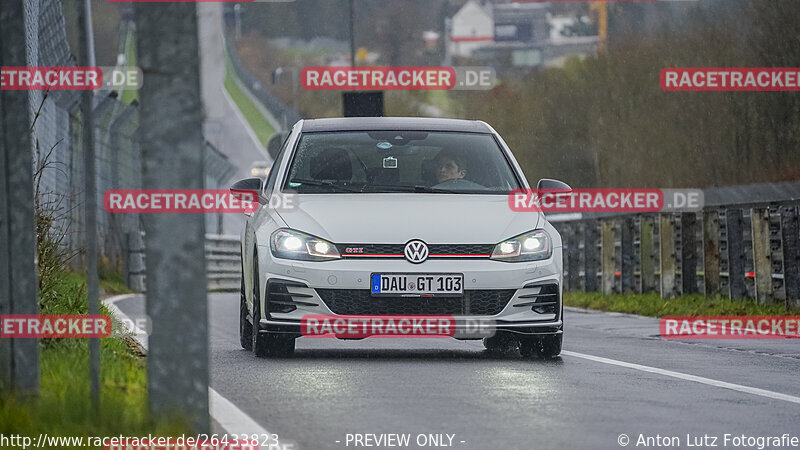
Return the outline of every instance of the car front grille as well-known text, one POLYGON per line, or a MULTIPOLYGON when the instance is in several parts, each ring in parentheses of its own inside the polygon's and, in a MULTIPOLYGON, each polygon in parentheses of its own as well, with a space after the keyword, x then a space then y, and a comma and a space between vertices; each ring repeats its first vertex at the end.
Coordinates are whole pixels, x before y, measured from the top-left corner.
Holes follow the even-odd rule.
POLYGON ((316 289, 317 293, 333 313, 344 315, 452 315, 456 316, 469 315, 496 315, 502 311, 516 292, 514 289, 506 290, 466 290, 463 297, 411 297, 389 296, 372 296, 369 290, 320 289, 316 289))
MULTIPOLYGON (((405 244, 337 244, 338 249, 343 258, 353 257, 364 258, 404 257, 404 252, 405 244)), ((430 258, 466 257, 481 258, 488 258, 491 254, 495 244, 428 244, 430 258)))

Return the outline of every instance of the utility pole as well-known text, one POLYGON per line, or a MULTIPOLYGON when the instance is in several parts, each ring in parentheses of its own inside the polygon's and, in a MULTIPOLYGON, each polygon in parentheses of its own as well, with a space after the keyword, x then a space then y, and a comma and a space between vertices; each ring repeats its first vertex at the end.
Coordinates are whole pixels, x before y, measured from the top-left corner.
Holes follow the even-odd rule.
MULTIPOLYGON (((82 94, 83 137, 85 197, 84 201, 87 271, 87 283, 88 311, 91 316, 99 314, 98 264, 96 223, 97 205, 94 126, 93 104, 94 92, 86 89, 82 94)), ((83 0, 82 4, 78 7, 79 11, 78 18, 80 65, 86 67, 95 67, 95 61, 93 32, 90 0, 83 0)), ((89 339, 90 389, 91 400, 94 412, 100 414, 100 351, 99 338, 89 339)))
MULTIPOLYGON (((146 310, 151 322, 148 352, 148 400, 151 414, 156 417, 180 417, 185 419, 194 433, 208 433, 210 428, 208 410, 208 324, 205 252, 205 222, 203 214, 191 213, 144 214, 146 253, 146 310)), ((202 189, 204 185, 204 141, 202 133, 203 111, 200 87, 200 67, 197 8, 196 3, 176 2, 136 3, 137 52, 139 65, 145 77, 140 93, 140 139, 142 151, 143 187, 147 189, 202 189)))
POLYGON ((233 6, 234 11, 235 27, 235 37, 238 39, 242 37, 241 14, 241 5, 237 3, 233 6))
POLYGON ((598 51, 603 51, 607 50, 608 28, 608 6, 607 1, 596 1, 590 4, 590 10, 597 12, 597 18, 596 23, 598 27, 598 37, 599 35, 598 51))
POLYGON ((355 45, 354 24, 355 19, 354 0, 349 0, 349 27, 350 47, 351 63, 351 67, 356 67, 356 49, 355 45))
MULTIPOLYGON (((0 314, 38 314, 38 285, 36 267, 36 241, 33 178, 33 153, 31 122, 33 115, 28 91, 0 90, 0 314)), ((39 360, 39 338, 24 339, 0 339, 0 388, 13 390, 20 394, 38 394, 40 385, 39 360)), ((28 66, 36 64, 29 60, 28 45, 31 39, 36 46, 36 38, 31 36, 26 26, 29 22, 24 0, 1 0, 0 5, 0 66, 28 66)))

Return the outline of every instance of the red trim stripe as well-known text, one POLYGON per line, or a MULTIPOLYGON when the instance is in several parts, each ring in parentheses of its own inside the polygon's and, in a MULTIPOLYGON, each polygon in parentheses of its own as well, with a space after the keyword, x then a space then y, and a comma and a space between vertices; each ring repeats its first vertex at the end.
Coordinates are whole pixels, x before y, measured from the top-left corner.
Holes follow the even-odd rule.
POLYGON ((487 254, 430 254, 429 257, 488 257, 491 255, 487 254))
MULTIPOLYGON (((404 257, 404 254, 342 254, 341 257, 404 257)), ((429 257, 490 257, 490 254, 430 254, 429 257)))

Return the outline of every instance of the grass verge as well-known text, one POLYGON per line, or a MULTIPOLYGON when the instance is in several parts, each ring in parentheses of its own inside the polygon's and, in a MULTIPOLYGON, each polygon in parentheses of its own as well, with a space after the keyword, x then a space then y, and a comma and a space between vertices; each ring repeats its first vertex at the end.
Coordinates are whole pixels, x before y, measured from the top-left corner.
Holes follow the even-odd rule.
POLYGON ((275 130, 249 97, 236 82, 235 76, 232 65, 226 54, 225 63, 226 68, 224 85, 226 90, 265 149, 269 140, 275 133, 275 130))
MULTIPOLYGON (((187 428, 180 420, 155 421, 150 418, 147 409, 146 365, 143 357, 130 339, 111 337, 101 339, 101 411, 98 415, 92 408, 90 394, 88 339, 42 339, 40 359, 41 381, 40 396, 33 398, 19 397, 9 393, 0 393, 0 434, 7 435, 37 436, 41 433, 47 433, 51 436, 87 437, 92 436, 146 436, 150 433, 162 436, 178 436, 186 432, 187 428)), ((87 314, 87 306, 85 276, 65 271, 59 275, 48 291, 40 294, 42 314, 87 314)), ((101 285, 118 288, 119 280, 102 280, 101 285)), ((76 445, 60 445, 56 448, 88 448, 76 445)), ((101 304, 101 314, 109 313, 101 304)))
POLYGON ((702 295, 687 295, 668 300, 662 299, 658 293, 622 295, 606 295, 595 292, 573 292, 564 294, 564 305, 606 311, 628 313, 653 317, 660 317, 670 315, 785 315, 800 314, 800 309, 787 310, 783 304, 774 304, 770 305, 760 304, 750 299, 738 301, 733 301, 724 297, 707 298, 702 295))
MULTIPOLYGON (((127 43, 125 51, 126 57, 126 68, 135 68, 137 63, 136 43, 133 31, 129 31, 129 35, 127 39, 127 43)), ((138 89, 128 89, 122 91, 120 99, 123 103, 128 104, 135 100, 138 100, 138 89)))

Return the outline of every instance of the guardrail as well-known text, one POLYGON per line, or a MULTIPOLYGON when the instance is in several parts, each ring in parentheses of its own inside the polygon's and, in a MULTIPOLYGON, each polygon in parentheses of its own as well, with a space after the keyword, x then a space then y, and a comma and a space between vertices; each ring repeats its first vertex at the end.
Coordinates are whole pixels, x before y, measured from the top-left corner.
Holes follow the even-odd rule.
POLYGON ((800 234, 798 201, 707 208, 700 213, 639 214, 585 218, 553 223, 562 235, 565 274, 564 291, 599 291, 606 294, 660 292, 661 297, 667 299, 678 295, 700 293, 710 297, 727 294, 731 299, 754 298, 761 303, 784 303, 787 307, 800 307, 800 234))
POLYGON ((239 291, 241 280, 241 245, 239 236, 233 235, 218 235, 207 234, 205 246, 208 289, 210 291, 239 291))
MULTIPOLYGON (((240 237, 233 235, 206 234, 205 248, 208 291, 239 291, 241 279, 240 237)), ((128 253, 126 270, 128 287, 137 292, 144 292, 146 287, 145 270, 145 260, 144 233, 130 233, 128 237, 128 253)))
POLYGON ((226 48, 233 68, 235 73, 238 77, 276 119, 281 122, 283 129, 275 131, 283 131, 290 130, 294 123, 301 119, 299 113, 284 103, 273 94, 251 73, 246 69, 240 59, 234 43, 234 39, 230 35, 226 25, 226 48))

